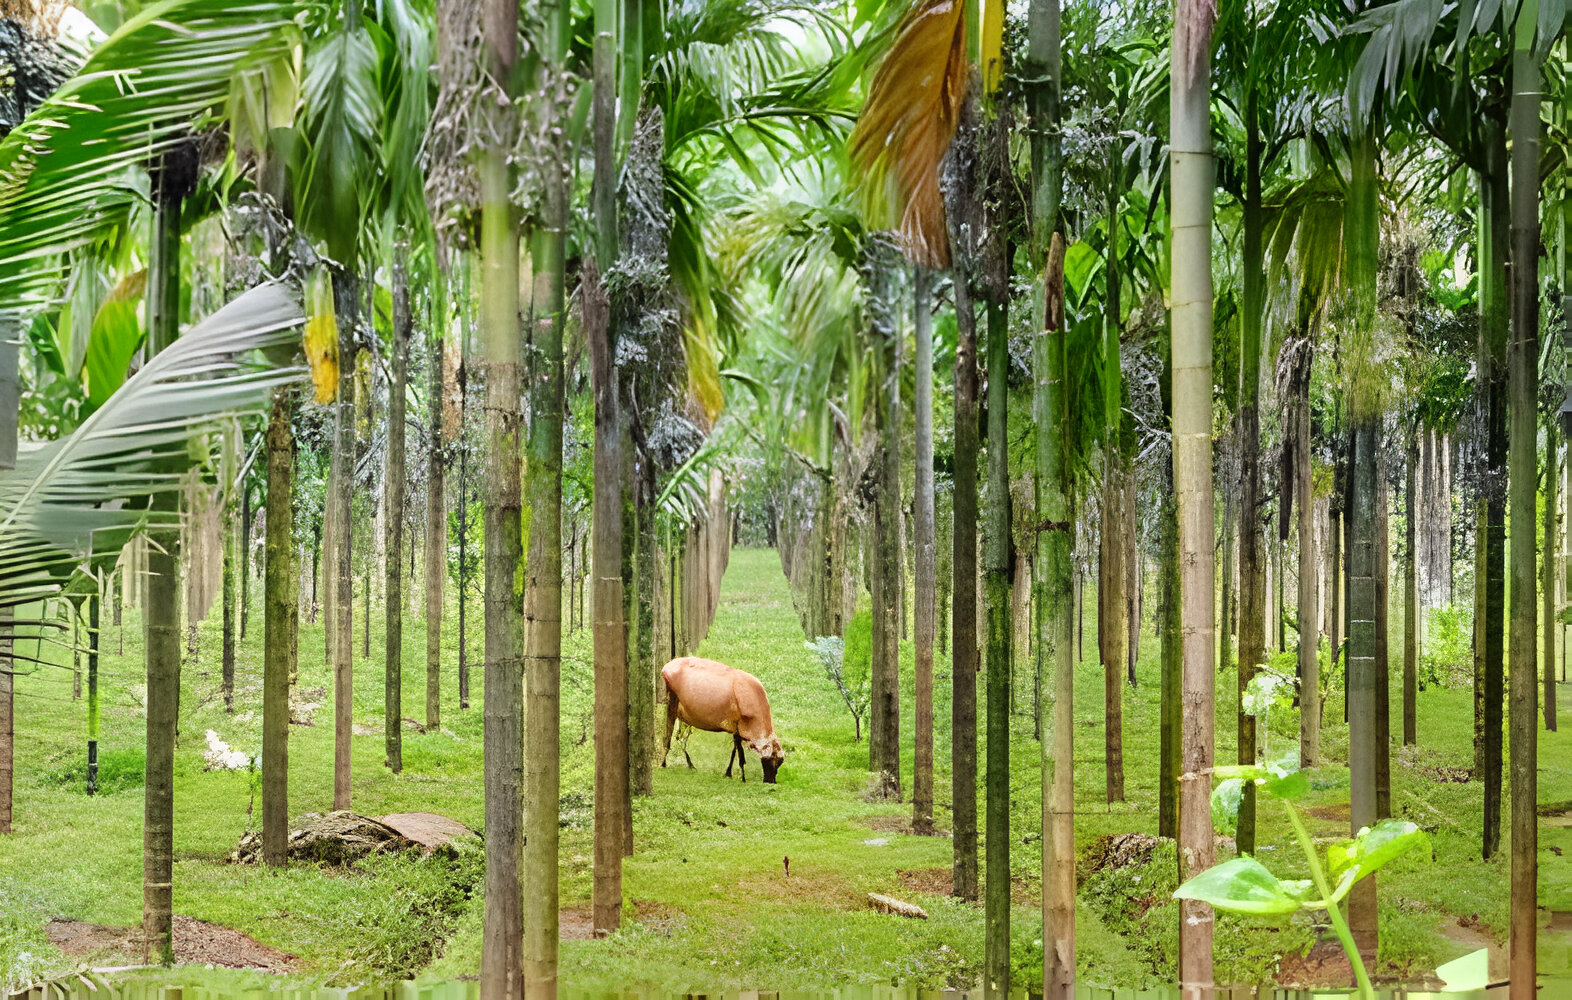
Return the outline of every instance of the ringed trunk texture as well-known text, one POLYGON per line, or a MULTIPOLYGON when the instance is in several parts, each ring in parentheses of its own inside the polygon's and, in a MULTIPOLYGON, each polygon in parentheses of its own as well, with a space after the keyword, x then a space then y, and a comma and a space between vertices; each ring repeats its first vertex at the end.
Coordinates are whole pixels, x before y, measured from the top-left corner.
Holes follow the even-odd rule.
POLYGON ((1538 287, 1540 78, 1532 47, 1539 2, 1526 0, 1520 9, 1512 78, 1512 336, 1509 354, 1511 402, 1510 464, 1511 468, 1511 668, 1510 713, 1511 741, 1511 900, 1509 930, 1510 997, 1516 1000, 1536 997, 1538 836, 1537 781, 1538 694, 1536 572, 1536 495, 1539 293, 1538 287))
POLYGON ((933 349, 931 325, 932 277, 927 269, 918 265, 914 275, 915 379, 915 434, 913 520, 915 546, 914 639, 915 673, 913 807, 913 831, 920 836, 934 834, 933 771, 933 674, 937 613, 934 468, 933 463, 933 349))
POLYGON ((352 507, 355 455, 355 366, 357 347, 355 328, 358 316, 359 284, 353 274, 341 273, 334 276, 335 305, 339 326, 339 380, 335 421, 335 436, 331 458, 330 481, 334 484, 330 501, 333 507, 334 585, 336 591, 330 622, 334 636, 334 712, 335 740, 333 809, 346 810, 351 806, 351 750, 353 707, 353 570, 351 562, 353 528, 352 507))
MULTIPOLYGON (((1209 777, 1214 759, 1214 510, 1211 425, 1212 385, 1213 285, 1210 265, 1214 183, 1209 111, 1212 10, 1203 0, 1180 0, 1175 9, 1170 68, 1170 175, 1172 210, 1171 232, 1172 422, 1175 491, 1178 507, 1182 649, 1182 767, 1180 781, 1179 858, 1181 882, 1211 867, 1214 856, 1209 777)), ((1213 912, 1208 905, 1193 901, 1180 902, 1179 985, 1184 998, 1199 998, 1212 988, 1213 912)))
POLYGON ((1309 396, 1313 342, 1307 342, 1303 350, 1301 377, 1296 380, 1297 397, 1294 401, 1298 426, 1294 441, 1294 483, 1298 513, 1299 550, 1298 573, 1298 666, 1300 685, 1300 758, 1302 767, 1317 766, 1321 760, 1320 747, 1319 630, 1313 625, 1320 620, 1318 581, 1320 563, 1316 542, 1316 509, 1312 495, 1311 426, 1309 396))
POLYGON ((1124 534, 1126 527, 1122 516, 1125 506, 1123 495, 1127 485, 1127 475, 1119 456, 1116 438, 1111 435, 1104 447, 1104 486, 1102 498, 1098 572, 1098 638, 1104 676, 1104 749, 1106 802, 1124 801, 1124 780, 1122 750, 1122 698, 1127 656, 1128 628, 1126 620, 1124 534))
POLYGON ((287 862, 289 810, 288 787, 289 685, 297 669, 295 572, 292 539, 293 511, 294 444, 291 423, 294 406, 292 390, 283 387, 275 391, 266 437, 266 514, 264 620, 262 788, 262 855, 265 865, 282 868, 287 862))
POLYGON ((525 814, 524 881, 530 888, 524 903, 524 979, 526 996, 549 1000, 557 995, 559 942, 560 694, 562 614, 562 477, 564 386, 562 351, 566 180, 560 170, 549 177, 546 194, 547 225, 534 235, 533 341, 534 359, 527 393, 531 410, 526 486, 530 495, 521 532, 528 539, 524 602, 525 682, 525 814))
MULTIPOLYGON (((519 320, 519 238, 517 218, 510 201, 510 181, 506 158, 513 128, 500 102, 488 102, 491 124, 499 138, 481 151, 479 166, 481 193, 481 335, 485 368, 487 440, 484 505, 485 516, 483 752, 484 756, 486 872, 481 965, 481 992, 489 1000, 520 1000, 523 996, 521 849, 523 678, 521 629, 523 610, 520 431, 521 343, 519 320)), ((518 52, 518 5, 504 0, 487 0, 483 10, 486 66, 493 80, 510 81, 518 52)))
MULTIPOLYGON (((988 441, 989 503, 986 544, 987 642, 987 773, 985 991, 985 996, 1008 996, 1010 992, 1010 781, 1010 706, 1013 641, 1011 587, 1013 553, 1011 531, 1007 419, 1009 359, 1006 303, 990 303, 988 307, 988 441)), ((1123 681, 1116 670, 1115 683, 1123 681)))
POLYGON ((978 892, 976 781, 976 675, 979 663, 977 620, 978 520, 977 455, 979 448, 979 423, 976 321, 973 301, 961 268, 957 268, 955 285, 958 336, 955 362, 954 453, 953 577, 952 620, 952 738, 953 896, 975 902, 978 892))
POLYGON ((384 480, 386 545, 384 556, 385 580, 385 689, 384 724, 386 765, 394 775, 402 772, 402 624, 404 616, 402 584, 405 484, 407 473, 405 457, 405 391, 407 379, 407 353, 412 322, 407 277, 402 260, 398 259, 401 249, 395 248, 393 320, 385 476, 384 480))
POLYGON ((436 730, 440 725, 441 679, 441 646, 447 572, 447 535, 445 481, 446 464, 449 458, 443 431, 445 386, 445 356, 442 332, 446 317, 442 316, 432 324, 428 338, 430 374, 428 393, 428 423, 425 538, 424 543, 424 586, 426 638, 426 692, 425 705, 427 730, 436 730))

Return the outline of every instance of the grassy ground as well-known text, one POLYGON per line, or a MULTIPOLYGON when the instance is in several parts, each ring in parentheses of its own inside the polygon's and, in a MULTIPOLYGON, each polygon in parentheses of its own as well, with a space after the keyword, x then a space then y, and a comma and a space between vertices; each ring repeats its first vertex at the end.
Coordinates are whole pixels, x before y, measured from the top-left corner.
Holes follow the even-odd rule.
MULTIPOLYGON (((734 552, 715 626, 700 652, 761 676, 789 757, 776 785, 724 779, 727 740, 697 733, 689 744, 697 771, 679 765, 656 773, 655 795, 636 804, 636 854, 625 867, 625 896, 641 915, 610 940, 563 942, 561 979, 569 987, 600 991, 646 984, 679 991, 750 988, 809 989, 878 982, 954 988, 975 982, 981 959, 982 911, 941 895, 951 859, 950 839, 911 837, 893 829, 910 807, 865 801, 867 750, 801 634, 773 551, 734 552), (931 920, 912 921, 870 912, 864 903, 868 891, 892 893, 927 907, 931 920)), ((260 616, 240 652, 235 716, 225 715, 218 693, 216 613, 200 627, 199 653, 184 671, 176 787, 175 912, 244 931, 303 960, 299 983, 471 977, 478 970, 482 906, 479 859, 383 859, 346 871, 296 865, 280 873, 225 861, 243 831, 256 825, 249 774, 201 771, 204 729, 251 753, 260 749, 260 616)), ((0 841, 0 968, 21 979, 72 964, 49 946, 42 927, 51 916, 127 926, 140 920, 142 796, 139 783, 89 800, 75 778, 84 754, 85 703, 72 701, 70 672, 43 668, 18 682, 16 835, 0 841)), ((1409 981, 1507 930, 1507 855, 1479 860, 1480 784, 1438 780, 1471 763, 1471 694, 1433 688, 1420 696, 1419 749, 1393 752, 1393 806, 1433 832, 1433 854, 1406 858, 1381 875, 1381 973, 1409 981)), ((368 815, 429 809, 481 827, 481 670, 472 671, 474 709, 458 710, 453 629, 447 629, 442 730, 405 736, 403 775, 382 767, 382 629, 373 621, 372 660, 356 662, 354 808, 368 815)), ((1149 865, 1093 878, 1082 887, 1078 916, 1078 960, 1083 981, 1128 987, 1171 982, 1176 936, 1171 847, 1149 865)), ((1083 663, 1077 685, 1077 840, 1082 846, 1107 833, 1156 831, 1157 644, 1148 634, 1124 710, 1127 802, 1103 803, 1100 669, 1083 663)), ((569 635, 564 658, 561 902, 565 909, 587 906, 591 881, 590 651, 587 632, 569 635)), ((1014 966, 1023 986, 1041 978, 1040 920, 1034 901, 1040 880, 1039 746, 1031 737, 1030 679, 1021 673, 1010 773, 1014 966)), ((103 668, 105 766, 134 761, 142 740, 139 629, 129 616, 124 636, 109 626, 103 668)), ((1303 922, 1274 927, 1222 919, 1217 938, 1218 975, 1229 982, 1269 982, 1282 953, 1303 951, 1317 932, 1303 922)), ((330 807, 332 783, 331 703, 325 703, 315 726, 291 728, 291 807, 295 815, 330 807)), ((1572 847, 1572 828, 1552 827, 1541 842, 1542 904, 1572 911, 1572 868, 1551 850, 1572 847)), ((1316 836, 1346 836, 1347 773, 1319 771, 1310 805, 1316 836)), ((1284 876, 1306 874, 1282 813, 1263 808, 1259 857, 1284 876)), ((1541 734, 1540 800, 1572 800, 1566 734, 1541 734)), ((949 828, 949 670, 940 662, 936 689, 939 826, 949 828)), ((405 623, 405 715, 423 714, 425 631, 417 615, 405 623)), ((301 628, 301 688, 329 688, 320 624, 301 628)), ((1233 757, 1232 673, 1219 674, 1218 760, 1233 757)), ((1327 704, 1324 747, 1335 758, 1347 751, 1339 697, 1327 704)), ((253 986, 259 975, 190 970, 181 976, 253 986)), ((904 645, 903 738, 911 734, 910 644, 904 645)), ((1288 711, 1272 724, 1274 745, 1291 744, 1298 719, 1288 711)), ((1094 623, 1087 620, 1088 652, 1095 652, 1094 623)))

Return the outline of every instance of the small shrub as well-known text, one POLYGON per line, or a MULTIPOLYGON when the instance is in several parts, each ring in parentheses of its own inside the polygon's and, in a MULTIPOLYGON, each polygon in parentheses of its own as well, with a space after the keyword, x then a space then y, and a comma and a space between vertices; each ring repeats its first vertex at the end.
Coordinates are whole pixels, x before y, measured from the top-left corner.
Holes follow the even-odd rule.
POLYGON ((1424 642, 1417 661, 1417 682, 1421 691, 1433 684, 1449 689, 1465 687, 1472 683, 1472 609, 1456 605, 1448 605, 1430 610, 1424 642))
MULTIPOLYGON (((145 781, 145 750, 140 748, 117 750, 105 750, 100 748, 97 779, 97 794, 112 794, 120 791, 142 787, 145 781)), ((66 767, 46 776, 45 783, 85 794, 88 765, 85 752, 77 756, 73 756, 66 767)))
POLYGON ((861 742, 861 722, 867 715, 871 698, 871 647, 872 617, 870 611, 863 610, 856 614, 846 628, 846 637, 822 636, 811 642, 804 642, 805 647, 817 654, 829 680, 835 685, 854 721, 855 740, 861 742))

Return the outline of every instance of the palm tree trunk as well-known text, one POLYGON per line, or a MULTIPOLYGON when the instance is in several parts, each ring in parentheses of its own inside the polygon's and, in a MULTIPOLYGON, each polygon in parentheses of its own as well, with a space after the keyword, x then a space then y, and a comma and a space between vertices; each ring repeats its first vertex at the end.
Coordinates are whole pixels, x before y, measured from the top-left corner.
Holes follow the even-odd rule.
POLYGON ((223 557, 221 593, 222 644, 221 661, 221 690, 227 712, 233 713, 236 642, 236 615, 237 531, 234 522, 234 508, 232 503, 227 505, 222 527, 223 557))
POLYGON ((594 709, 595 729, 593 926, 598 937, 620 928, 622 899, 622 860, 628 839, 628 635, 624 583, 626 436, 618 385, 614 331, 600 271, 610 265, 616 254, 616 212, 614 178, 615 95, 613 89, 616 4, 613 0, 597 0, 593 103, 595 173, 591 196, 596 226, 596 267, 586 269, 583 285, 585 335, 589 345, 594 396, 594 654, 594 709))
POLYGON ((1011 576, 1012 550, 1007 423, 1009 359, 1006 302, 988 303, 988 462, 989 484, 986 545, 987 645, 987 770, 985 996, 996 997, 1008 996, 1011 988, 1010 963, 1010 843, 1009 826, 1011 790, 1009 780, 1010 738, 1010 688, 1012 672, 1011 576))
POLYGON ((1123 593, 1122 512, 1125 477, 1117 452, 1116 436, 1111 433, 1104 446, 1104 486, 1101 505, 1101 529, 1099 533, 1098 594, 1098 639, 1104 677, 1104 749, 1106 802, 1124 801, 1122 747, 1122 709, 1123 675, 1128 631, 1124 619, 1127 608, 1123 593))
POLYGON ((1511 899, 1509 931, 1510 996, 1516 1000, 1536 997, 1538 833, 1537 800, 1537 665, 1536 544, 1537 441, 1539 290, 1538 286, 1539 216, 1540 77, 1533 46, 1539 3, 1526 0, 1519 6, 1512 76, 1511 128, 1512 140, 1512 337, 1509 355, 1511 404, 1510 468, 1512 534, 1511 573, 1511 899))
POLYGON ((1043 1000, 1071 1000, 1075 977, 1075 883, 1073 767, 1073 525, 1068 470, 1068 410, 1065 396, 1064 289, 1064 240, 1057 231, 1062 193, 1061 84, 1061 13, 1059 0, 1032 0, 1028 14, 1029 50, 1037 82, 1031 88, 1033 196, 1033 261, 1045 259, 1042 324, 1033 341, 1034 390, 1031 415, 1037 427, 1034 473, 1037 517, 1033 582, 1038 673, 1044 660, 1052 656, 1050 733, 1039 732, 1042 792, 1042 854, 1043 1000))
POLYGON ((359 300, 359 282, 352 273, 342 272, 334 275, 334 293, 339 333, 339 380, 335 421, 335 433, 330 460, 329 503, 333 506, 334 586, 333 609, 329 620, 334 638, 333 651, 334 683, 334 810, 351 808, 351 747, 353 719, 353 628, 352 505, 355 456, 355 372, 357 347, 355 332, 359 300))
MULTIPOLYGON (((461 340, 461 360, 458 370, 458 378, 460 397, 460 417, 456 445, 459 461, 458 492, 456 503, 458 518, 457 626, 459 703, 460 710, 469 709, 470 675, 467 647, 467 614, 470 564, 469 543, 469 484, 467 468, 469 454, 468 423, 469 395, 466 376, 468 360, 466 337, 461 340)), ((465 281, 465 302, 467 307, 467 281, 465 281)))
POLYGON ((1481 205, 1480 315, 1481 321, 1479 383, 1483 389, 1485 444, 1482 489, 1484 505, 1483 556, 1484 599, 1476 612, 1481 639, 1482 753, 1484 792, 1482 854, 1486 859, 1496 854, 1500 841, 1503 748, 1502 737, 1504 690, 1503 628, 1505 616, 1505 568, 1508 428, 1507 413, 1507 347, 1510 313, 1504 273, 1508 255, 1510 216, 1505 137, 1494 128, 1494 139, 1487 144, 1488 167, 1482 178, 1481 205))
POLYGON ((266 436, 266 512, 262 754, 262 851, 264 864, 275 867, 286 865, 289 815, 288 790, 289 685, 298 665, 294 629, 296 580, 292 547, 294 452, 292 418, 294 406, 292 390, 276 389, 266 436))
POLYGON ((879 441, 876 453, 878 488, 875 495, 873 551, 874 653, 870 736, 871 770, 879 776, 881 795, 898 800, 901 796, 899 722, 899 598, 902 570, 898 538, 898 521, 900 502, 900 416, 899 333, 896 319, 894 247, 880 238, 872 247, 865 264, 869 295, 870 333, 879 353, 876 425, 879 441))
POLYGON ((1300 684, 1300 759, 1302 767, 1317 766, 1320 761, 1320 716, 1319 631, 1315 624, 1320 618, 1318 583, 1319 555, 1316 544, 1316 510, 1313 498, 1311 446, 1313 431, 1310 408, 1310 388, 1313 342, 1307 340, 1303 348, 1295 383, 1296 433, 1294 439, 1294 485, 1298 510, 1299 551, 1298 558, 1298 669, 1300 684))
POLYGON ((1407 455, 1405 528, 1406 534, 1405 544, 1406 560, 1404 614, 1403 705, 1403 745, 1415 745, 1417 741, 1417 670, 1419 605, 1418 564, 1416 548, 1419 501, 1416 490, 1417 467, 1419 462, 1418 436, 1421 432, 1416 427, 1410 430, 1410 442, 1407 455))
POLYGON ((1390 573, 1390 529, 1387 452, 1378 445, 1376 483, 1374 574, 1376 590, 1375 621, 1375 695, 1376 727, 1374 747, 1376 774, 1376 806, 1378 819, 1391 816, 1390 739, 1390 627, 1389 623, 1390 573))
MULTIPOLYGON (((443 330, 447 317, 444 311, 429 325, 427 338, 429 371, 425 539, 423 544, 426 645, 426 728, 435 731, 440 724, 441 682, 441 642, 447 568, 447 540, 445 470, 450 456, 444 436, 445 358, 443 330)), ((442 256, 439 268, 445 275, 447 254, 439 250, 442 256)))
MULTIPOLYGON (((1378 621, 1377 561, 1385 556, 1380 544, 1377 454, 1380 414, 1379 395, 1369 365, 1358 360, 1359 350, 1348 370, 1349 457, 1348 548, 1347 561, 1349 633, 1347 654, 1351 833, 1374 824, 1379 814, 1377 777, 1378 621)), ((1349 204, 1345 223, 1347 268, 1351 276, 1356 313, 1355 338, 1373 338, 1379 216, 1376 189, 1374 129, 1365 127, 1353 140, 1349 204)), ((1376 958, 1375 877, 1358 881, 1349 896, 1348 923, 1367 964, 1376 958)))
MULTIPOLYGON (((520 1000, 524 995, 522 887, 520 875, 522 840, 523 613, 521 455, 520 439, 521 343, 519 324, 519 234, 507 161, 513 126, 506 102, 486 101, 493 139, 480 151, 482 296, 481 331, 485 369, 487 432, 485 500, 484 667, 483 735, 486 851, 485 905, 480 976, 482 994, 490 1000, 520 1000)), ((486 0, 483 8, 485 61, 491 79, 507 88, 518 56, 518 5, 507 0, 486 0)))
POLYGON ((96 575, 97 591, 89 600, 87 668, 87 720, 88 754, 87 795, 96 794, 98 763, 98 747, 101 725, 101 706, 99 684, 99 663, 101 636, 100 625, 105 586, 105 578, 101 571, 96 575))
MULTIPOLYGON (((526 996, 551 999, 557 994, 559 937, 560 691, 562 619, 562 470, 564 406, 563 331, 567 198, 566 151, 559 148, 545 183, 545 224, 533 236, 535 280, 532 296, 534 358, 530 384, 529 460, 527 464, 528 518, 523 532, 529 539, 524 615, 527 697, 525 707, 525 815, 524 882, 531 887, 524 904, 524 983, 526 996)), ((553 65, 561 66, 567 3, 548 7, 548 30, 554 34, 553 65)))
POLYGON ((1181 691, 1180 582, 1176 511, 1172 498, 1172 465, 1163 474, 1165 499, 1159 513, 1161 522, 1160 539, 1161 553, 1159 619, 1161 646, 1159 776, 1158 801, 1158 836, 1177 839, 1179 824, 1178 792, 1181 769, 1181 691))
POLYGON ((14 661, 12 657, 14 646, 13 624, 14 612, 11 608, 0 608, 0 834, 10 834, 12 830, 13 806, 15 728, 14 685, 14 661))
POLYGON ((1556 530, 1558 506, 1557 487, 1559 448, 1557 429, 1553 421, 1548 423, 1546 430, 1546 457, 1542 571, 1540 590, 1542 602, 1541 616, 1543 635, 1542 674, 1544 728, 1549 732, 1557 732, 1555 674, 1556 646, 1556 530))
MULTIPOLYGON (((144 616, 147 715, 144 814, 143 936, 145 960, 172 963, 173 757, 177 737, 181 656, 179 631, 180 553, 177 501, 171 492, 154 499, 153 515, 161 526, 149 533, 148 580, 144 616)), ((147 321, 151 356, 170 346, 179 335, 180 247, 179 213, 190 175, 194 176, 194 148, 182 146, 165 153, 153 171, 154 219, 148 272, 147 321)))
POLYGON ((390 363, 389 406, 387 422, 386 468, 384 481, 385 501, 385 694, 384 725, 386 765, 394 775, 402 772, 402 624, 403 620, 402 577, 406 463, 405 393, 407 378, 407 358, 412 322, 407 275, 402 258, 402 248, 395 248, 393 272, 393 325, 390 363))
MULTIPOLYGON (((1236 714, 1238 764, 1256 763, 1256 718, 1244 711, 1242 699, 1249 683, 1266 659, 1266 568, 1262 544, 1259 397, 1264 279, 1264 265, 1261 247, 1263 227, 1260 168, 1262 144, 1257 121, 1258 94, 1252 89, 1246 99, 1247 162, 1243 220, 1240 388, 1237 439, 1240 452, 1240 492, 1238 532, 1240 586, 1239 643, 1236 714)), ((1253 783, 1245 782, 1240 803, 1236 838, 1240 854, 1255 852, 1255 799, 1253 783)))
POLYGON ((955 364, 954 469, 952 648, 952 740, 953 896, 974 902, 978 894, 977 816, 976 803, 976 676, 979 656, 977 626, 977 521, 978 517, 977 454, 979 447, 979 421, 976 323, 974 306, 963 267, 954 270, 954 290, 958 332, 955 364))
MULTIPOLYGON (((1211 359, 1213 295, 1210 263, 1214 186, 1209 110, 1212 9, 1204 0, 1180 0, 1175 8, 1171 63, 1171 230, 1172 426, 1181 565, 1183 732, 1179 836, 1181 882, 1211 867, 1214 855, 1209 776, 1213 764, 1214 666, 1213 629, 1214 550, 1211 429, 1213 372, 1211 359)), ((1212 986, 1212 908, 1193 901, 1180 902, 1179 979, 1182 993, 1198 996, 1212 986)))
POLYGON ((1235 514, 1235 497, 1237 485, 1232 478, 1234 465, 1232 457, 1235 446, 1232 435, 1225 433, 1218 442, 1220 476, 1223 481, 1224 495, 1223 518, 1221 526, 1221 589, 1217 643, 1219 652, 1218 669, 1222 671, 1233 669, 1236 652, 1232 646, 1236 623, 1234 619, 1237 534, 1237 518, 1235 514))
POLYGON ((239 641, 243 643, 247 634, 248 626, 251 567, 251 539, 253 511, 251 504, 251 484, 247 482, 241 485, 241 518, 239 528, 238 579, 239 591, 238 630, 239 641))
POLYGON ((933 459, 933 407, 932 280, 930 271, 919 265, 914 271, 915 383, 914 406, 915 428, 914 487, 915 589, 914 597, 915 715, 913 793, 913 832, 919 835, 933 835, 933 672, 937 616, 934 466, 933 459))

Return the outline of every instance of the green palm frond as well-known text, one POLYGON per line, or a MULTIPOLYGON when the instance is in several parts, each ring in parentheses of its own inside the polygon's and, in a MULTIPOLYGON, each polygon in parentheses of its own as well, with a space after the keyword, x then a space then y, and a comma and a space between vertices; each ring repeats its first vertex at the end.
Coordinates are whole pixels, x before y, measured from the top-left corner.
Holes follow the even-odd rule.
POLYGON ((303 229, 325 242, 329 253, 337 262, 353 262, 372 191, 362 181, 373 172, 380 132, 381 95, 377 91, 378 52, 371 32, 358 13, 308 54, 304 84, 305 129, 309 151, 296 202, 303 229))
POLYGON ((0 608, 27 603, 54 595, 84 561, 112 558, 135 532, 157 517, 177 518, 179 514, 149 512, 147 498, 181 489, 187 470, 205 461, 209 449, 203 438, 234 420, 265 411, 272 390, 302 378, 304 368, 274 365, 263 353, 290 355, 304 317, 296 291, 278 283, 250 290, 192 328, 156 356, 67 437, 19 457, 16 469, 0 473, 0 608))
POLYGON ((133 17, 98 48, 80 71, 0 143, 0 294, 8 308, 30 310, 45 304, 56 293, 58 256, 111 231, 139 199, 129 175, 164 150, 184 140, 196 123, 212 124, 222 117, 232 78, 239 67, 276 56, 298 32, 291 18, 297 5, 269 0, 166 0, 133 17))

